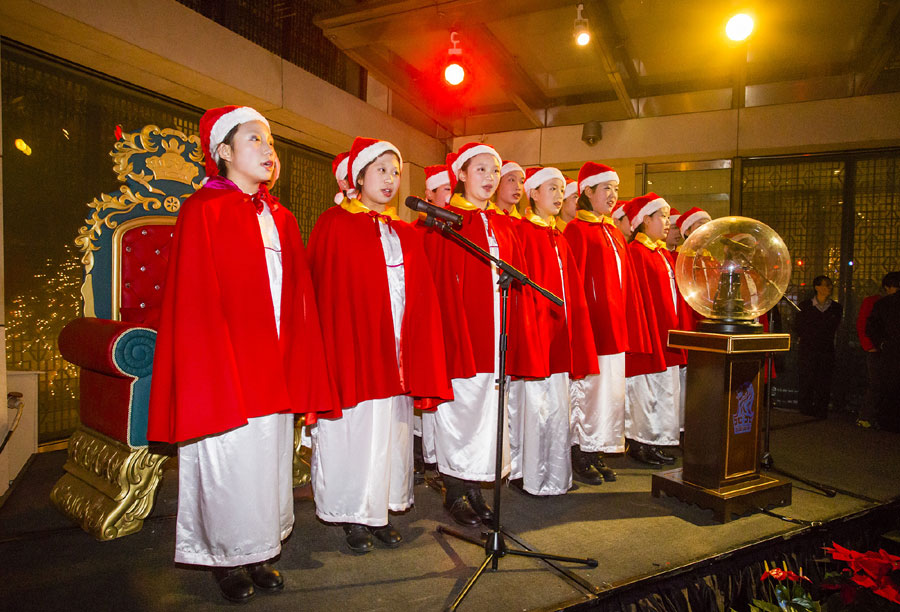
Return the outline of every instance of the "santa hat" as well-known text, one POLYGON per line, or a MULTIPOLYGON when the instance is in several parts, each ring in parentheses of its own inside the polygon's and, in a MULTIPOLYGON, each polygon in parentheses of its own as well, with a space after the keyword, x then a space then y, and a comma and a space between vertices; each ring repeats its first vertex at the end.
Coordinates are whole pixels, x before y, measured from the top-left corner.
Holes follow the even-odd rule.
POLYGON ((348 178, 351 183, 355 185, 357 178, 364 168, 371 163, 381 155, 387 152, 392 152, 397 156, 399 165, 402 167, 402 157, 398 149, 391 142, 376 139, 361 137, 355 138, 350 150, 348 160, 348 168, 350 173, 348 178))
POLYGON ((632 232, 643 222, 644 218, 663 208, 669 208, 668 204, 662 197, 652 192, 647 194, 634 198, 625 205, 625 213, 629 218, 632 232))
POLYGON ((426 182, 425 185, 427 190, 433 191, 443 185, 450 183, 450 180, 446 165, 440 164, 425 167, 426 182))
POLYGON ((205 169, 207 178, 218 174, 218 168, 217 164, 219 160, 218 147, 233 128, 243 123, 256 120, 260 121, 269 127, 268 121, 257 111, 251 107, 231 105, 207 110, 200 119, 199 127, 201 144, 205 157, 205 169))
POLYGON ((593 162, 587 162, 581 167, 578 177, 578 190, 579 194, 583 192, 585 188, 594 186, 604 182, 613 181, 619 182, 619 176, 612 168, 606 165, 593 162))
POLYGON ((611 217, 617 221, 626 216, 625 205, 631 200, 619 200, 614 206, 611 211, 611 217))
POLYGON ((504 160, 502 163, 501 170, 500 174, 501 178, 507 174, 514 171, 520 172, 524 177, 525 173, 524 169, 517 163, 513 161, 504 160))
POLYGON ((493 155, 496 159, 499 166, 503 166, 503 161, 495 149, 490 145, 479 143, 467 143, 461 147, 457 152, 448 154, 446 161, 449 173, 451 188, 455 188, 462 166, 473 157, 480 154, 487 153, 493 155))
POLYGON ((677 224, 677 221, 681 213, 675 208, 670 206, 670 212, 669 216, 670 222, 670 226, 677 224))
POLYGON ((530 197, 531 191, 548 181, 555 178, 565 183, 565 178, 561 171, 556 168, 550 167, 541 168, 536 166, 535 168, 529 168, 526 172, 526 178, 524 185, 526 196, 530 197))
POLYGON ((335 157, 332 163, 332 167, 333 173, 337 181, 343 181, 347 180, 348 162, 349 152, 342 152, 335 157))
POLYGON ((679 229, 683 234, 684 230, 688 229, 697 222, 704 219, 707 221, 711 221, 711 216, 705 211, 698 207, 694 207, 680 215, 676 222, 679 229))
POLYGON ((578 194, 578 189, 577 191, 578 182, 568 177, 565 177, 566 184, 564 194, 564 199, 569 198, 570 196, 578 194))

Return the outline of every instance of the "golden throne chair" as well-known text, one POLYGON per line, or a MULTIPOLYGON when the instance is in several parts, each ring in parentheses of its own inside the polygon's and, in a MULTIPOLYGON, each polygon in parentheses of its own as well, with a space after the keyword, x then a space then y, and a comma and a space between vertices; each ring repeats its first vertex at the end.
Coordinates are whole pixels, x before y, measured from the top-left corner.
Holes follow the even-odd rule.
POLYGON ((154 502, 163 467, 169 457, 148 446, 146 432, 153 354, 171 236, 181 203, 199 187, 203 176, 202 151, 198 137, 150 125, 137 132, 118 134, 111 154, 114 171, 122 184, 117 192, 102 195, 87 205, 92 209, 76 240, 85 272, 81 290, 84 316, 69 322, 57 338, 62 357, 80 367, 80 425, 70 438, 65 473, 51 491, 51 501, 61 511, 98 540, 109 540, 139 531, 154 502))
MULTIPOLYGON (((111 155, 118 180, 123 183, 117 192, 102 195, 87 205, 93 210, 76 238, 84 268, 82 289, 83 316, 68 323, 57 338, 62 357, 80 367, 80 425, 70 438, 65 473, 50 492, 53 505, 98 540, 110 540, 139 531, 152 508, 163 467, 173 451, 149 445, 146 435, 153 354, 173 227, 182 202, 200 187, 204 174, 199 137, 150 125, 137 132, 118 134, 111 155)), ((310 450, 301 445, 302 418, 295 429, 294 486, 306 485, 310 479, 310 450)))

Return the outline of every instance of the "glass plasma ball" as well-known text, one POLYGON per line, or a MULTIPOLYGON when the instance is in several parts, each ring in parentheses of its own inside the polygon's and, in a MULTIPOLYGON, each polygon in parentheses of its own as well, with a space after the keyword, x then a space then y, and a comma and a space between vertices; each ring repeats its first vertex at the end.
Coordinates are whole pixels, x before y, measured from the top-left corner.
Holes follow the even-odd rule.
POLYGON ((783 239, 767 225, 751 218, 735 216, 729 216, 713 220, 697 228, 682 245, 676 261, 676 282, 681 293, 690 306, 708 320, 730 324, 752 326, 755 319, 764 314, 777 304, 787 289, 791 274, 791 259, 783 239))

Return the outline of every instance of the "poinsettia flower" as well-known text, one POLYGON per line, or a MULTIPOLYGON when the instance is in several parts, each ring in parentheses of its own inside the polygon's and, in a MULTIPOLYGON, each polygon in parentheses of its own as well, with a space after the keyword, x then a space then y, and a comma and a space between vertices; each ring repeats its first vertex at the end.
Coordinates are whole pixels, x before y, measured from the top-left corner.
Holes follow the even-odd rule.
POLYGON ((787 576, 786 571, 782 569, 777 567, 773 567, 761 575, 760 580, 762 581, 766 579, 767 577, 771 577, 779 581, 783 581, 787 576))

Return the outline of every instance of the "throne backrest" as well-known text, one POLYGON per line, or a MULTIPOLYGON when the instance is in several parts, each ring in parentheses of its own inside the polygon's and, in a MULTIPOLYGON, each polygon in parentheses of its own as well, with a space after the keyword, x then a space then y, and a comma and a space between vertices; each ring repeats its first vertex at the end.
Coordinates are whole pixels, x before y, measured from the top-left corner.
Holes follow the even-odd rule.
POLYGON ((82 253, 84 280, 81 290, 84 316, 125 321, 155 328, 158 320, 173 227, 183 201, 200 187, 204 173, 201 143, 196 135, 188 136, 177 130, 148 125, 139 131, 124 134, 117 128, 117 139, 110 154, 114 161, 113 169, 122 184, 117 192, 102 195, 87 205, 93 210, 81 228, 76 242, 82 253))

